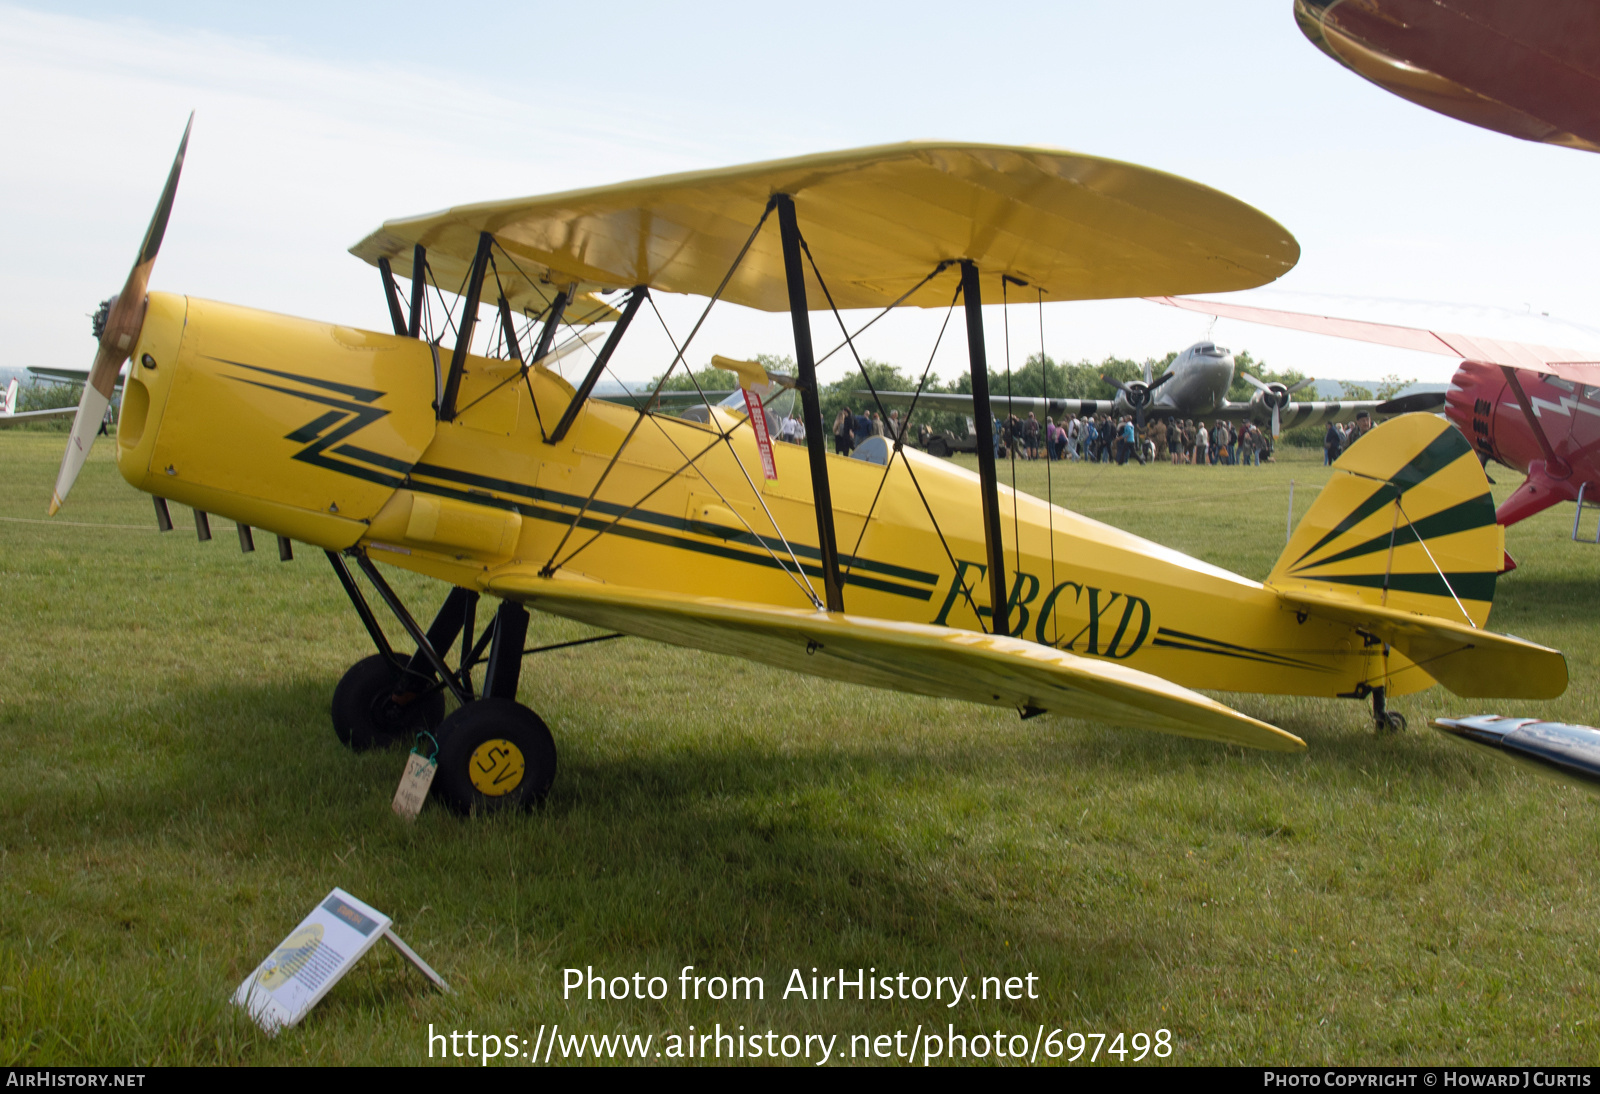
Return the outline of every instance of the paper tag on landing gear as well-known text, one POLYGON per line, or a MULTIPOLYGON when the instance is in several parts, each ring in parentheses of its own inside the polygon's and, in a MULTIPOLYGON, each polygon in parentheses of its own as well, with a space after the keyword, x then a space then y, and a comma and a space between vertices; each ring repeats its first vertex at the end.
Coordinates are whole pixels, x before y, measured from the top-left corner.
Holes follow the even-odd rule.
POLYGON ((414 820, 419 813, 426 799, 438 766, 435 759, 422 756, 414 751, 408 754, 407 764, 392 804, 393 811, 398 815, 409 820, 414 820))

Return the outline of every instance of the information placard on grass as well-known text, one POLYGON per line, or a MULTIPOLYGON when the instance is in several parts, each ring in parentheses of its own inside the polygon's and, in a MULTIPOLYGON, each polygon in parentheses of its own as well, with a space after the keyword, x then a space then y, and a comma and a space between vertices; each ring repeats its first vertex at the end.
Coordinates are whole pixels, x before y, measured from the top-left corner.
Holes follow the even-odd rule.
POLYGON ((271 1034, 296 1024, 380 938, 387 938, 406 958, 442 990, 449 991, 443 980, 391 931, 392 919, 339 888, 335 888, 241 984, 233 997, 234 1004, 244 1008, 264 1030, 271 1034))

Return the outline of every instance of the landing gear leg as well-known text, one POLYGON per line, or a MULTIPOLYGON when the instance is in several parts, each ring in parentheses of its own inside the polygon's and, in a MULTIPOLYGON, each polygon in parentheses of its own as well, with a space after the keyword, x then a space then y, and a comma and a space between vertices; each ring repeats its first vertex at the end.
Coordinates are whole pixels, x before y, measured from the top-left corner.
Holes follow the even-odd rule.
POLYGON ((393 650, 342 557, 328 551, 329 560, 379 652, 350 667, 335 690, 331 707, 332 722, 340 741, 356 751, 410 742, 416 734, 436 728, 444 718, 444 698, 441 692, 441 680, 462 698, 470 696, 470 676, 465 687, 444 664, 437 650, 448 647, 458 633, 470 628, 478 596, 474 592, 454 587, 424 636, 380 577, 373 580, 376 588, 418 641, 418 651, 407 660, 393 650))
POLYGON ((1371 690, 1375 728, 1378 733, 1399 733, 1406 729, 1406 719, 1401 713, 1386 710, 1386 687, 1378 686, 1371 690))
POLYGON ((437 730, 439 770, 432 790, 447 807, 460 814, 486 813, 515 808, 530 809, 542 803, 555 777, 557 759, 553 736, 538 714, 515 701, 528 625, 528 612, 519 604, 504 600, 496 613, 482 697, 450 714, 437 730))
MULTIPOLYGON (((431 789, 443 804, 461 815, 533 808, 544 801, 556 773, 556 753, 550 729, 534 711, 515 702, 530 617, 523 605, 503 600, 489 629, 473 642, 478 593, 454 587, 425 633, 367 557, 357 550, 350 554, 417 646, 416 653, 408 658, 394 651, 343 558, 331 550, 327 556, 378 651, 351 668, 341 681, 333 699, 333 721, 341 740, 355 750, 405 742, 423 731, 431 732, 438 745, 438 771, 431 789), (474 693, 472 672, 488 648, 482 695, 474 693), (458 636, 462 639, 460 668, 452 670, 443 659, 458 636), (460 706, 446 718, 444 689, 454 693, 460 706)), ((556 648, 619 637, 607 635, 544 648, 556 648)))

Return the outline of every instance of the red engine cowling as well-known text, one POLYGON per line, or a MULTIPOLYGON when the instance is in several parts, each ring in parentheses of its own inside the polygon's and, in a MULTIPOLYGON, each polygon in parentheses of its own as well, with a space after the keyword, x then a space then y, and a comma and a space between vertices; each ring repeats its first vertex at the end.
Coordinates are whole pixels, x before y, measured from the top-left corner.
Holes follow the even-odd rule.
POLYGON ((1561 501, 1576 501, 1583 483, 1590 483, 1589 494, 1600 500, 1600 390, 1584 387, 1560 378, 1520 369, 1515 370, 1517 381, 1555 458, 1549 458, 1501 366, 1465 360, 1456 372, 1446 396, 1446 417, 1464 433, 1480 453, 1527 475, 1527 480, 1497 508, 1497 522, 1510 525, 1561 501))

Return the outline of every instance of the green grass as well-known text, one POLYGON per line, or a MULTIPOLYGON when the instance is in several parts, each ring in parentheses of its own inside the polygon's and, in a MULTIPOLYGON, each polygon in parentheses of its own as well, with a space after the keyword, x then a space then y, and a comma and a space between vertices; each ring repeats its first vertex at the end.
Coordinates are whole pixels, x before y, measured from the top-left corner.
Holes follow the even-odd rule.
MULTIPOLYGON (((715 1025, 849 1036, 955 1025, 959 1031, 1174 1031, 1173 1063, 1592 1063, 1600 976, 1595 851, 1600 824, 1593 798, 1460 748, 1421 726, 1430 715, 1495 709, 1435 690, 1397 702, 1414 728, 1400 737, 1375 738, 1360 703, 1233 696, 1228 700, 1307 739, 1303 755, 1257 754, 1143 733, 839 686, 728 659, 625 640, 529 659, 520 696, 549 720, 562 753, 555 791, 543 812, 464 822, 430 806, 413 826, 389 814, 401 753, 351 755, 333 738, 326 707, 340 672, 370 649, 322 557, 309 551, 285 566, 269 547, 242 557, 225 521, 210 544, 196 544, 180 507, 176 534, 156 535, 148 498, 126 486, 99 445, 58 522, 41 519, 60 452, 60 436, 0 433, 0 607, 7 635, 0 657, 0 1063, 426 1063, 428 1027, 531 1036, 546 1022, 572 1032, 682 1033, 715 1025), (377 906, 458 991, 440 996, 385 947, 376 950, 297 1028, 268 1040, 226 1005, 236 984, 334 884, 377 906), (782 1001, 790 968, 1038 977, 1041 999, 963 1004, 782 1001), (668 977, 674 994, 661 1003, 562 999, 562 968, 668 977), (692 963, 702 974, 766 975, 764 1003, 679 1002, 677 970, 692 963)), ((1310 460, 1257 469, 1055 466, 1051 479, 1061 503, 1259 579, 1281 549, 1289 480, 1302 513, 1326 473, 1310 460)), ((1565 506, 1511 530, 1520 571, 1502 582, 1492 625, 1566 650, 1574 684, 1562 699, 1503 711, 1595 722, 1599 647, 1591 617, 1600 549, 1571 544, 1565 506)), ((401 573, 394 582, 417 606, 436 602, 443 589, 401 573)), ((585 634, 575 625, 535 615, 533 640, 585 634)), ((1018 485, 1043 493, 1044 466, 1019 466, 1018 485)))

